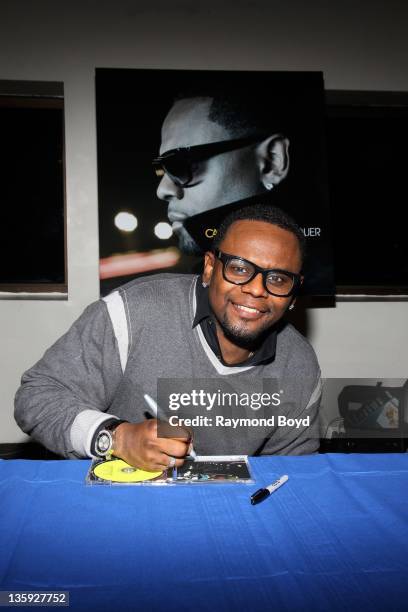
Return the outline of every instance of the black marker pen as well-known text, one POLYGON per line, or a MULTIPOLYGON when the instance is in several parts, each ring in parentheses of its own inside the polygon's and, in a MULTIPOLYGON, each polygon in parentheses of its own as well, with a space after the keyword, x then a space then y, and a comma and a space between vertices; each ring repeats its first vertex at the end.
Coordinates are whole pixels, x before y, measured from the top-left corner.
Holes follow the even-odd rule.
POLYGON ((251 497, 251 504, 254 505, 259 503, 268 497, 288 480, 288 476, 283 474, 280 478, 270 485, 255 492, 251 497))

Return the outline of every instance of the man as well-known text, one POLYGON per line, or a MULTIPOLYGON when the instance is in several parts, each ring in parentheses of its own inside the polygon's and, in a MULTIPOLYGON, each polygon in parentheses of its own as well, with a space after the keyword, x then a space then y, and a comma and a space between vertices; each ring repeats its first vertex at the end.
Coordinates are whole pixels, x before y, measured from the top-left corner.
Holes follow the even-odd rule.
POLYGON ((180 249, 186 253, 200 253, 197 243, 184 226, 186 219, 201 213, 256 195, 269 192, 286 177, 289 169, 289 140, 272 126, 283 123, 283 109, 270 105, 265 109, 258 101, 244 104, 236 94, 228 97, 187 94, 176 101, 163 122, 160 156, 154 160, 157 174, 162 177, 157 190, 158 197, 168 203, 168 217, 174 232, 178 236, 180 249))
POLYGON ((274 408, 271 404, 262 412, 270 419, 259 427, 204 427, 193 434, 197 454, 302 454, 314 452, 318 449, 317 413, 320 396, 320 372, 313 350, 304 338, 281 320, 287 309, 293 306, 300 283, 304 241, 303 233, 285 213, 272 207, 254 206, 233 213, 221 225, 213 251, 206 253, 202 278, 190 275, 159 275, 137 279, 89 307, 70 329, 23 378, 16 399, 16 419, 22 429, 51 449, 67 457, 100 456, 109 451, 133 465, 153 471, 182 464, 191 444, 190 433, 167 438, 157 434, 158 420, 145 418, 144 393, 156 398, 160 381, 170 381, 184 389, 186 381, 207 380, 218 388, 228 384, 241 391, 257 388, 262 382, 279 381, 278 408, 297 425, 279 428, 273 422, 274 408))

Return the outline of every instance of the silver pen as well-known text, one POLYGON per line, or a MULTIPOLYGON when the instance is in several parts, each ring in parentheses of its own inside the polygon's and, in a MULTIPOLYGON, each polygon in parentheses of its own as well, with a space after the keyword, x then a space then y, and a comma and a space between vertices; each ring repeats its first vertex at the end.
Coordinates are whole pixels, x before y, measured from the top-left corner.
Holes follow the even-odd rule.
MULTIPOLYGON (((146 403, 150 409, 153 417, 164 421, 168 422, 168 418, 164 411, 160 408, 155 400, 148 394, 144 394, 144 399, 146 403)), ((197 455, 191 443, 188 455, 186 455, 186 459, 196 460, 195 459, 197 455)), ((172 476, 174 481, 177 479, 177 468, 178 467, 174 466, 172 476)))

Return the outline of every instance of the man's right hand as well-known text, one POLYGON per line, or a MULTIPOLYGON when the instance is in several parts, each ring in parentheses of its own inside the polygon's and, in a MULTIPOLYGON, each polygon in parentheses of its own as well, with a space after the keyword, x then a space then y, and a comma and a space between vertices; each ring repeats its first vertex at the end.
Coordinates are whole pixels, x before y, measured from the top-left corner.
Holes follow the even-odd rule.
MULTIPOLYGON (((173 438, 168 437, 164 438, 158 437, 158 419, 150 419, 138 424, 123 423, 118 426, 115 431, 113 455, 122 459, 131 465, 149 471, 162 471, 168 468, 172 457, 176 458, 175 466, 180 467, 184 462, 184 458, 188 452, 191 440, 191 433, 187 429, 178 427, 174 434, 178 436, 173 438)), ((161 422, 161 427, 167 425, 161 422)))

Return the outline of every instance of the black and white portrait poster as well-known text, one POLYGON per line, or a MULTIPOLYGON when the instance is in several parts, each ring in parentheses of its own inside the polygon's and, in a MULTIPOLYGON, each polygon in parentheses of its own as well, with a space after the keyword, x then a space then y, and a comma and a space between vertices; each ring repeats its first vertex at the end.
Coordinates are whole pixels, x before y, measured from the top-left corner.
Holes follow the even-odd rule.
POLYGON ((266 72, 127 69, 102 69, 96 69, 96 83, 101 294, 105 295, 116 287, 138 276, 160 272, 201 273, 203 253, 210 248, 218 226, 227 213, 242 206, 261 202, 282 208, 289 213, 302 228, 307 239, 304 292, 310 295, 329 295, 333 293, 333 278, 324 131, 324 89, 322 72, 266 72))

